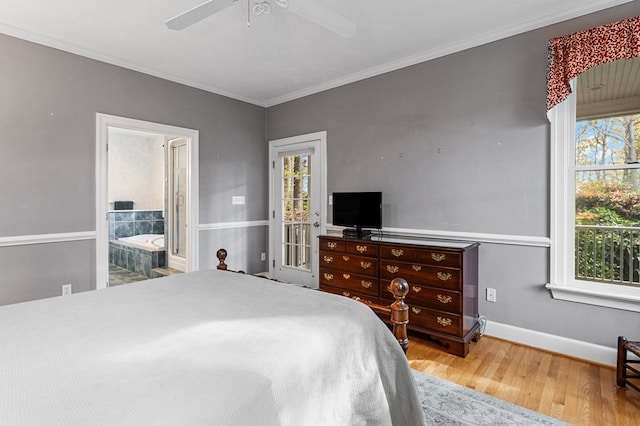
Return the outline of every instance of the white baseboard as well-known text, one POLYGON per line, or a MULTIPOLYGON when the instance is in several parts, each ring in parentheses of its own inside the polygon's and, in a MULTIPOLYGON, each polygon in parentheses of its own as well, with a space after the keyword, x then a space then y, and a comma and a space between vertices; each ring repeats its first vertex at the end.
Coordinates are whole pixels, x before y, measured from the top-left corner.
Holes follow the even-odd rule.
MULTIPOLYGON (((617 350, 616 347, 608 347, 549 334, 490 321, 488 321, 485 331, 486 335, 510 341, 516 343, 584 360, 598 364, 616 367, 617 350)), ((617 336, 612 336, 612 344, 617 346, 617 336)))

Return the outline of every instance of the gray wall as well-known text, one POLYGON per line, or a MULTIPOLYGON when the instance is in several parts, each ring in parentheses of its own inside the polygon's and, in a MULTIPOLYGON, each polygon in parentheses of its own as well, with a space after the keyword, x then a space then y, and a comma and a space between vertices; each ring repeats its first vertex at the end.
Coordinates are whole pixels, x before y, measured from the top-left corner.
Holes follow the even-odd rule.
MULTIPOLYGON (((328 192, 356 190, 382 190, 385 227, 540 237, 549 237, 549 125, 545 115, 547 45, 549 38, 637 15, 639 1, 611 10, 527 33, 272 107, 267 110, 267 136, 269 140, 321 130, 328 131, 328 192)), ((482 244, 480 252, 480 312, 491 321, 613 347, 618 334, 636 335, 640 324, 637 313, 554 300, 543 286, 549 279, 549 248, 498 244, 482 244), (484 302, 485 287, 497 288, 498 303, 484 302)))
MULTIPOLYGON (((0 69, 1 92, 0 117, 1 148, 0 187, 0 239, 32 235, 95 231, 95 132, 96 112, 200 130, 200 223, 205 224, 238 221, 264 220, 267 216, 267 150, 264 140, 265 109, 260 107, 14 38, 0 35, 0 55, 3 59, 0 69), (231 205, 231 195, 246 195, 247 204, 239 207, 231 205)), ((95 288, 95 240, 6 247, 0 247, 0 304, 4 304, 59 295, 63 284, 72 283, 74 292, 95 288)), ((208 231, 201 231, 201 253, 214 253, 220 241, 207 235, 208 231)), ((264 235, 256 241, 256 251, 265 251, 264 235)), ((266 266, 251 264, 256 271, 264 270, 266 266)), ((252 238, 256 230, 251 230, 247 238, 252 238)))
MULTIPOLYGON (((0 238, 53 233, 95 231, 95 114, 99 112, 200 130, 200 224, 266 220, 267 216, 267 140, 323 130, 328 130, 328 190, 383 190, 386 227, 547 237, 549 232, 549 128, 544 114, 546 47, 548 38, 636 15, 639 1, 598 14, 548 27, 270 108, 266 111, 262 108, 6 36, 0 36, 1 80, 0 126, 2 143, 0 238), (245 206, 231 206, 231 195, 245 195, 245 206)), ((488 286, 498 289, 498 303, 480 302, 480 312, 493 321, 611 346, 618 334, 634 335, 640 326, 638 314, 553 300, 543 286, 549 280, 547 248, 485 244, 481 248, 481 292, 488 286)), ((0 248, 0 305, 60 294, 60 285, 73 282, 75 292, 95 288, 95 244, 93 240, 0 248)), ((266 228, 254 228, 200 231, 200 266, 213 268, 216 248, 224 246, 241 254, 229 259, 230 266, 253 272, 267 270, 266 263, 255 261, 266 248, 266 228)))

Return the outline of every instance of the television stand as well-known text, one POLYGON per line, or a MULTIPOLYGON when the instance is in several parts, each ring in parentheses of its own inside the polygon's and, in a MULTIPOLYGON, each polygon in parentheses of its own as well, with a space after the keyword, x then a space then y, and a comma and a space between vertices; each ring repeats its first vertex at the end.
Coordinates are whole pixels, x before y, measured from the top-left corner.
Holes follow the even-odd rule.
POLYGON ((391 235, 379 235, 374 233, 366 240, 336 236, 319 236, 319 290, 356 299, 370 304, 387 306, 394 302, 394 297, 389 291, 390 282, 396 278, 403 278, 411 285, 405 301, 410 310, 407 328, 411 331, 423 334, 436 341, 450 353, 463 357, 468 354, 471 344, 480 338, 480 324, 478 318, 478 243, 391 235))
POLYGON ((369 239, 372 233, 372 231, 370 230, 364 230, 360 228, 345 228, 343 231, 343 237, 346 238, 369 239))

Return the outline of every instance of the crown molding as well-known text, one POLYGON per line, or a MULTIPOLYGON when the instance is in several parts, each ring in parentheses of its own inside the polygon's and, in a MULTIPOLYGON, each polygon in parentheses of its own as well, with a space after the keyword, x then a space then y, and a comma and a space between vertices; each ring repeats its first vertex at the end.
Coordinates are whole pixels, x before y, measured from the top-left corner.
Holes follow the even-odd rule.
POLYGON ((5 24, 0 24, 0 32, 14 37, 110 64, 222 96, 262 107, 269 107, 369 78, 427 61, 546 26, 612 7, 628 3, 635 0, 585 0, 580 7, 569 8, 559 12, 546 15, 540 18, 526 20, 496 31, 489 31, 456 43, 442 46, 436 49, 431 49, 412 56, 406 57, 358 72, 269 99, 259 99, 245 96, 210 85, 176 76, 146 67, 124 60, 83 48, 77 45, 35 33, 13 26, 5 24))
POLYGON ((580 8, 569 8, 558 13, 550 14, 540 18, 527 20, 496 31, 489 31, 456 43, 442 46, 436 49, 427 50, 418 54, 406 57, 326 82, 320 85, 313 86, 264 101, 267 107, 273 106, 324 91, 400 69, 482 45, 571 19, 611 7, 630 2, 635 0, 594 0, 583 2, 580 8))
POLYGON ((200 83, 192 80, 184 79, 174 75, 138 65, 134 63, 96 52, 92 50, 83 48, 74 44, 59 40, 55 38, 49 37, 6 24, 0 23, 0 33, 20 39, 63 51, 137 72, 211 93, 262 107, 266 107, 266 103, 257 99, 247 97, 212 86, 200 83))

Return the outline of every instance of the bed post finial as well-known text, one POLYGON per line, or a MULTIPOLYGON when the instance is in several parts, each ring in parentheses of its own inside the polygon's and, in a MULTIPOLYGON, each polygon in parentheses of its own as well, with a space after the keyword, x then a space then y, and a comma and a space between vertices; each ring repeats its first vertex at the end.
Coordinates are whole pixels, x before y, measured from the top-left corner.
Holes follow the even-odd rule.
POLYGON ((406 280, 402 278, 396 278, 391 281, 390 290, 396 300, 390 307, 391 311, 391 322, 393 326, 393 333, 405 353, 407 351, 409 342, 407 332, 407 328, 409 312, 409 308, 404 299, 409 290, 409 286, 406 280))
POLYGON ((217 268, 219 270, 227 270, 227 266, 225 262, 227 256, 227 252, 224 248, 220 248, 222 249, 217 250, 216 255, 219 261, 219 265, 218 263, 217 268))

